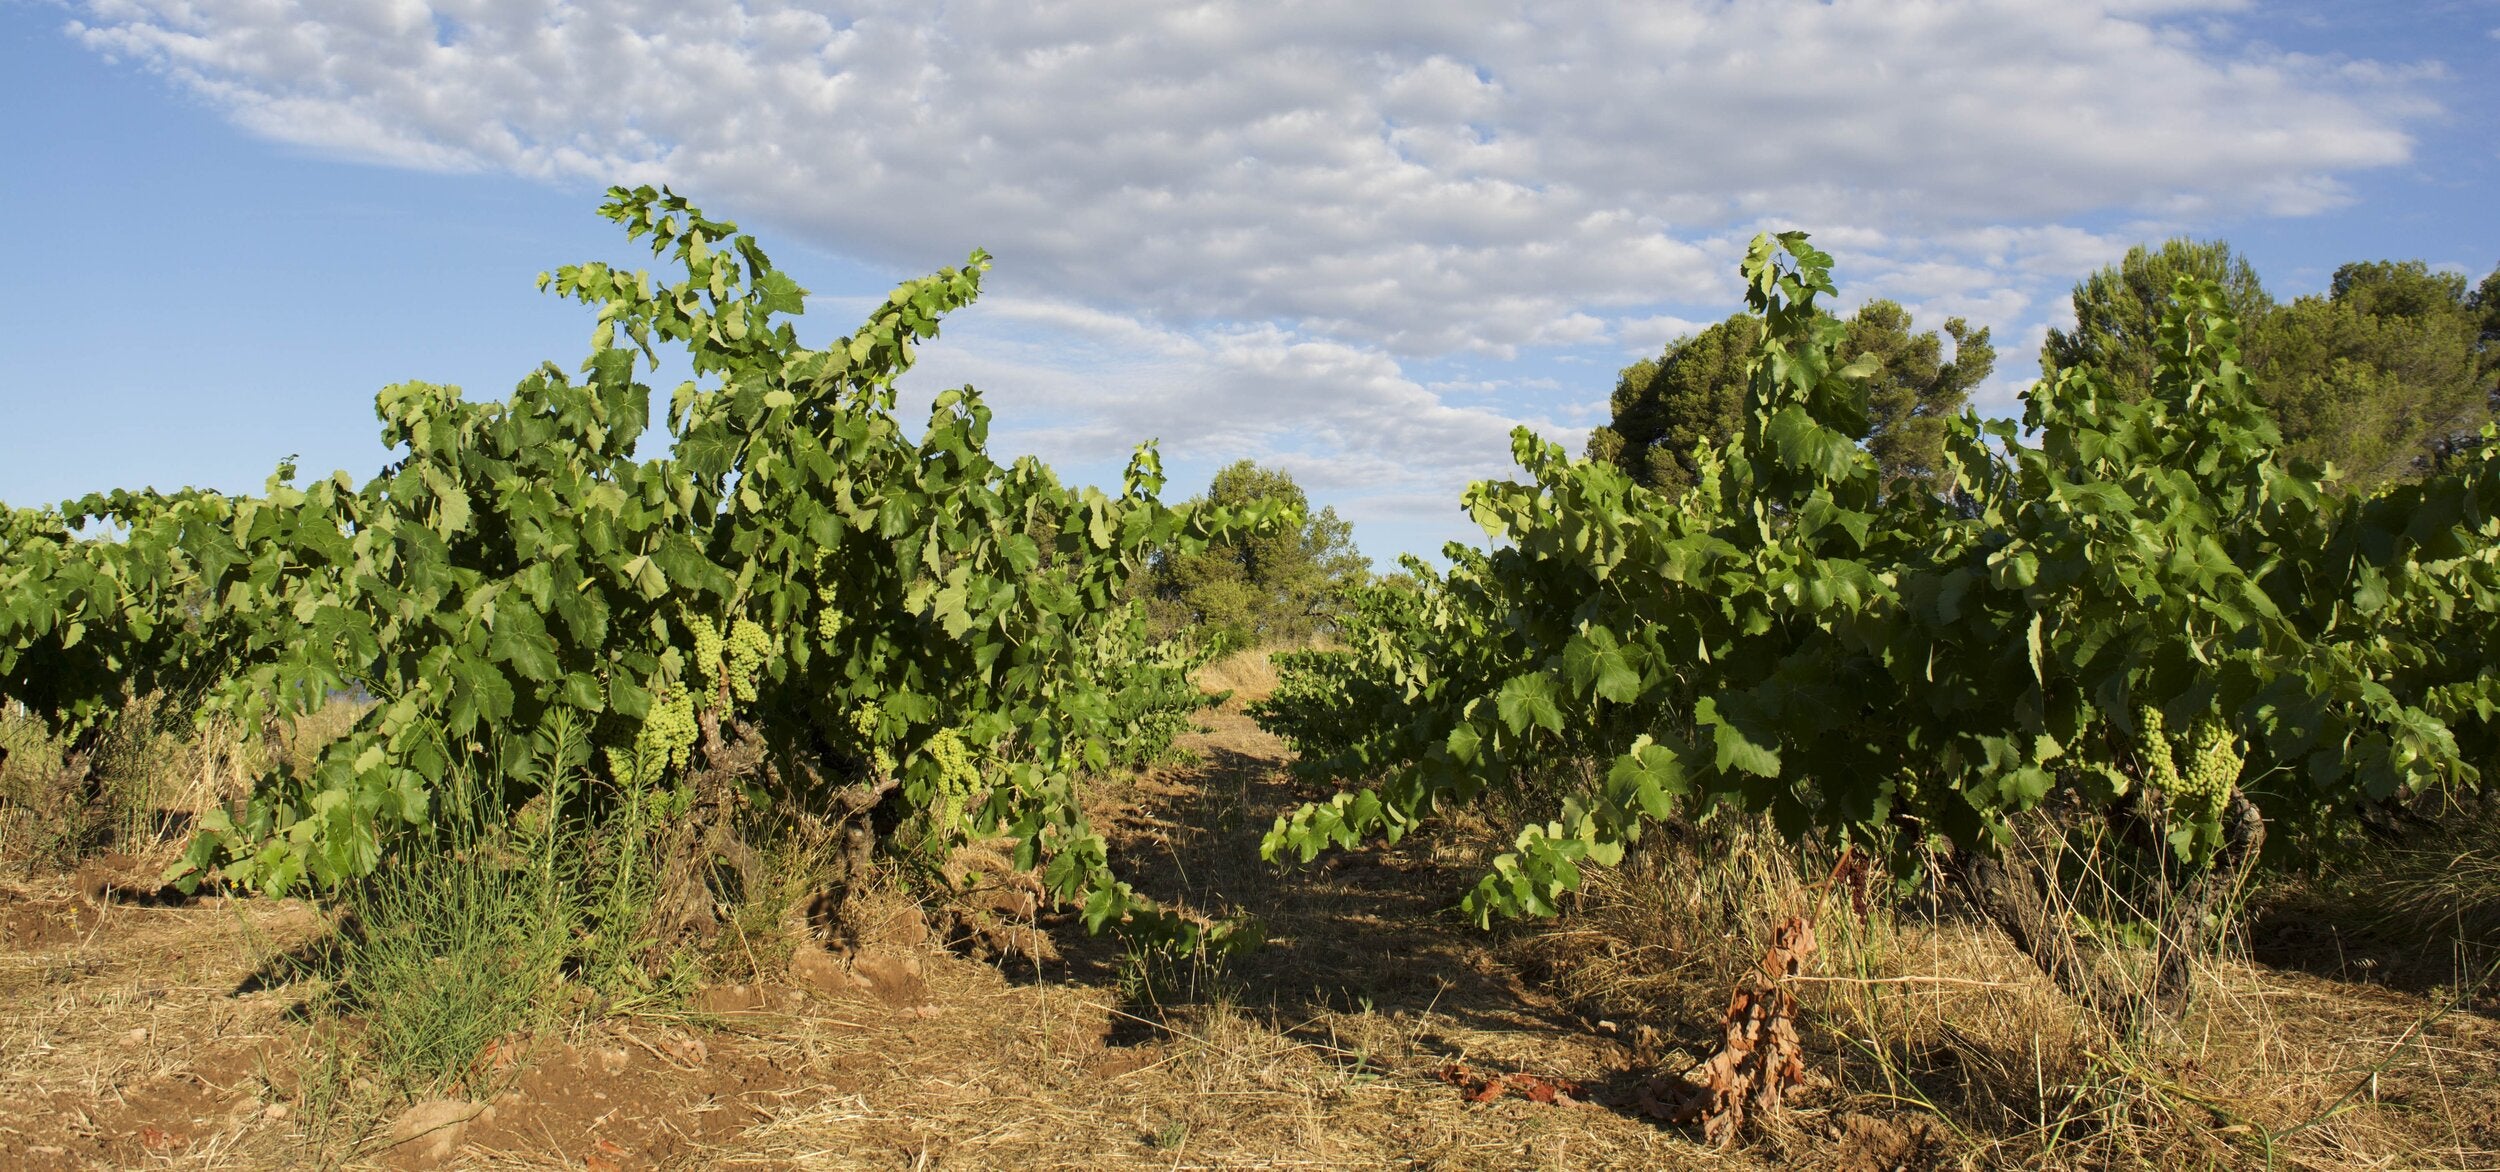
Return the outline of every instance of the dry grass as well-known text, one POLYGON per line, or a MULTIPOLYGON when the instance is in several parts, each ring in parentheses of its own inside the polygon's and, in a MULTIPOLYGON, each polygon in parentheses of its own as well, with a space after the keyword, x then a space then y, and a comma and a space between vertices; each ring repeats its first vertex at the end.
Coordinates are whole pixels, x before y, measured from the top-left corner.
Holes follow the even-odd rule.
MULTIPOLYGON (((2254 963, 2239 950, 2200 966, 2192 1012, 2137 1037, 2119 1036, 2074 1005, 1999 933, 1963 916, 1878 903, 1864 919, 1803 881, 1767 832, 1743 825, 1691 833, 1599 878, 1576 910, 1557 925, 1525 932, 1505 953, 1585 1013, 1683 1038, 1726 997, 1727 977, 1759 953, 1768 924, 1793 911, 1815 912, 1824 944, 1819 969, 1802 980, 1808 1044, 1831 1083, 1807 1102, 1834 1114, 1886 1117, 1900 1127, 1932 1119, 1935 1161, 1959 1167, 2500 1167, 2500 1033, 2488 995, 2452 988, 2407 992, 2340 982, 2254 963)), ((1773 1149, 1794 1141, 1794 1118, 1760 1139, 1773 1149)), ((1692 1042, 1666 1066, 1695 1057, 1692 1042)))
POLYGON ((33 865, 61 865, 108 850, 162 866, 178 854, 197 817, 213 806, 246 796, 257 778, 277 767, 299 776, 308 774, 320 749, 346 732, 366 707, 341 697, 307 715, 273 723, 254 734, 219 716, 200 721, 151 697, 133 700, 95 752, 96 795, 92 808, 80 809, 85 796, 64 790, 63 746, 30 716, 0 709, 0 747, 9 750, 0 766, 0 858, 33 865))
POLYGON ((2353 902, 2375 910, 2363 917, 2371 928, 2408 937, 2456 939, 2480 952, 2500 952, 2500 802, 2487 795, 2439 811, 2428 830, 2368 856, 2347 875, 2344 894, 2353 902))
POLYGON ((799 1167, 1156 1168, 1253 1167, 1656 1168, 1668 1158, 1673 1140, 1653 1129, 1597 1108, 1470 1107, 1418 1067, 1438 1058, 1424 1038, 1443 1024, 1431 1015, 1283 1022, 1221 999, 1153 1015, 1133 1014, 1084 984, 1008 985, 993 972, 953 963, 935 970, 940 1015, 926 1020, 834 1022, 829 1015, 799 1019, 791 1033, 768 1039, 780 1064, 816 1075, 815 1101, 759 1124, 722 1166, 783 1161, 799 1167))
POLYGON ((1279 684, 1278 672, 1273 661, 1275 655, 1304 650, 1334 650, 1338 645, 1330 638, 1320 637, 1306 641, 1249 648, 1237 651, 1197 670, 1195 681, 1200 690, 1207 695, 1229 694, 1227 709, 1237 712, 1271 695, 1279 684))
MULTIPOLYGON (((2298 913, 2351 925, 2343 954, 2281 929, 2279 896, 2242 949, 2200 970, 2198 1008, 2170 1028, 2119 1038, 2083 1015, 1993 932, 1929 899, 1877 900, 1864 919, 1821 884, 1831 860, 1798 857, 1756 825, 1733 819, 1667 834, 1594 883, 1562 920, 1480 933, 1450 910, 1506 831, 1492 819, 1284 869, 1256 858, 1257 835, 1283 808, 1320 795, 1283 768, 1287 754, 1231 706, 1209 712, 1191 764, 1097 787, 1090 811, 1139 889, 1198 914, 1255 918, 1270 942, 1223 962, 1163 966, 1044 916, 1064 962, 991 965, 921 942, 925 1004, 792 988, 786 956, 813 945, 802 897, 819 878, 753 891, 710 963, 741 986, 736 1010, 568 1011, 526 1048, 455 1166, 579 1169, 608 1143, 624 1167, 923 1168, 1711 1168, 2500 1167, 2500 1001, 2463 978, 2481 958, 2460 937, 2429 948, 2445 965, 2368 964, 2365 909, 2318 898, 2298 913), (1703 1056, 1736 975, 1755 962, 1777 917, 1812 914, 1825 945, 1798 989, 1818 1082, 1735 1149, 1712 1149, 1642 1113, 1632 1090, 1703 1056), (1435 1074, 1451 1061, 1578 1080, 1595 1103, 1468 1102, 1435 1074)), ((325 920, 306 906, 248 901, 163 908, 93 902, 58 877, 0 891, 12 934, 0 951, 0 1165, 16 1167, 391 1165, 382 1127, 403 1104, 294 1010, 320 992, 306 982, 258 989, 275 953, 319 937, 325 920), (149 1129, 181 1142, 152 1150, 149 1129)), ((2438 905, 2472 869, 2410 861, 2390 906, 2438 905)), ((1208 667, 1201 686, 1253 696, 1273 669, 1254 651, 1208 667)), ((868 921, 920 914, 891 875, 867 896, 868 921)), ((825 844, 794 838, 774 870, 823 875, 825 844)))
POLYGON ((1279 649, 1261 647, 1236 651, 1198 670, 1195 681, 1200 690, 1209 695, 1229 693, 1233 704, 1252 703, 1265 698, 1275 690, 1279 679, 1271 658, 1279 649))
POLYGON ((289 991, 258 988, 252 979, 278 952, 327 930, 322 916, 298 901, 208 901, 185 909, 91 902, 58 878, 0 888, 0 902, 16 930, 0 958, 0 1105, 0 1164, 15 1168, 129 1166, 158 1157, 191 1167, 270 1167, 291 1147, 289 1129, 268 1115, 270 1105, 287 1101, 305 1054, 289 991), (153 1152, 143 1142, 148 1127, 171 1139, 153 1152), (31 931, 47 921, 56 931, 31 931))
MULTIPOLYGON (((1604 872, 1561 921, 1512 927, 1489 939, 1458 923, 1449 907, 1509 835, 1499 823, 1467 821, 1394 848, 1371 847, 1284 872, 1255 859, 1256 833, 1292 802, 1317 796, 1278 771, 1286 754, 1228 708, 1197 747, 1207 764, 1187 778, 1144 781, 1097 810, 1147 891, 1213 913, 1254 913, 1270 933, 1270 947, 1235 961, 1221 1003, 1291 1037, 1365 1038, 1410 1073, 1452 1059, 1558 1074, 1617 1091, 1642 1075, 1679 1072, 1707 1053, 1734 979, 1758 961, 1774 922, 1802 911, 1819 923, 1826 948, 1802 989, 1808 1041, 1825 1082, 1739 1153, 1712 1153, 1628 1109, 1596 1112, 1633 1129, 1579 1135, 1580 1160, 1659 1161, 1629 1135, 1683 1160, 1763 1160, 1835 1167, 1870 1151, 1911 1164, 1966 1167, 2265 1166, 2332 1168, 2500 1166, 2500 1001, 2459 986, 2361 987, 2251 960, 2244 945, 2201 967, 2191 1015, 2139 1037, 2116 1036, 2058 991, 1995 930, 1926 893, 1905 903, 1878 898, 1861 921, 1846 898, 1820 889, 1832 859, 1801 859, 1760 827, 1734 818, 1655 840, 1623 869, 1604 872)), ((1397 1110, 1428 1117, 1457 1098, 1446 1086, 1409 1084, 1397 1110)), ((2118 893, 2069 891, 2069 903, 2105 909, 2126 904, 2118 893)), ((2423 865, 2414 892, 2437 904, 2429 876, 2458 876, 2460 867, 2423 865)))

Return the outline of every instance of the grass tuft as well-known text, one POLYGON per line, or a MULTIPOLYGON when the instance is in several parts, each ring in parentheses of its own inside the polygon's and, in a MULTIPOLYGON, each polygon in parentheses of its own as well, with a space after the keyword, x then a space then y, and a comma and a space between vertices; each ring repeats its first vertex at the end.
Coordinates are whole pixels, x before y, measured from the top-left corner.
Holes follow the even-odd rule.
POLYGON ((423 1097, 481 1090, 476 1060, 496 1039, 536 1030, 551 1019, 580 916, 559 876, 535 859, 495 850, 493 840, 477 835, 469 840, 416 845, 346 899, 346 923, 337 954, 338 1011, 361 1018, 364 1028, 358 1043, 385 1081, 423 1097))

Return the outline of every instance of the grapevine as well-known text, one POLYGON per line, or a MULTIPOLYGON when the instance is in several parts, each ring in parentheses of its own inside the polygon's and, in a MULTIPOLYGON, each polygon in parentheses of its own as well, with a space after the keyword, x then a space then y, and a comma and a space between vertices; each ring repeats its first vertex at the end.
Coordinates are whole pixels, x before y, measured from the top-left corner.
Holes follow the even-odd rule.
POLYGON ((2069 371, 2026 392, 2024 425, 1956 419, 1937 491, 1888 492, 1864 448, 1866 366, 1836 360, 1840 327, 1815 307, 1834 292, 1827 256, 1791 232, 1756 239, 1741 269, 1750 307, 1764 320, 1740 434, 1699 458, 1699 485, 1665 496, 1522 430, 1513 439, 1525 481, 1476 483, 1464 503, 1494 541, 1489 552, 1451 545, 1446 570, 1411 564, 1420 592, 1371 597, 1343 650, 1289 657, 1261 719, 1344 791, 1279 817, 1262 849, 1280 860, 1418 832, 1449 810, 1497 797, 1536 813, 1466 901, 1476 916, 1553 914, 1591 866, 1611 865, 1653 824, 1726 806, 1761 812, 1794 838, 1861 845, 1905 871, 1936 855, 1986 857, 2025 813, 2052 802, 2111 810, 2134 799, 2122 762, 2139 760, 2195 867, 2215 863, 2224 806, 2321 850, 2351 831, 2354 810, 2391 798, 2477 783, 2495 763, 2500 672, 2482 615, 2500 612, 2500 455, 2490 444, 2423 482, 2360 498, 2327 490, 2320 470, 2286 462, 2238 355, 2238 329, 2217 289, 2182 281, 2161 332, 2154 394, 2125 402, 2069 371), (2127 718, 2150 708, 2187 718, 2183 758, 2160 729, 2127 718))
POLYGON ((896 418, 894 383, 946 314, 977 297, 988 257, 898 287, 856 332, 808 346, 791 323, 807 296, 752 239, 669 192, 617 188, 600 211, 676 270, 666 276, 595 262, 543 275, 540 286, 595 311, 589 355, 575 367, 541 365, 501 401, 474 402, 426 382, 385 387, 374 400, 384 446, 404 453, 365 482, 343 473, 304 483, 283 466, 258 496, 112 492, 0 519, 0 698, 22 702, 71 735, 108 723, 126 689, 189 685, 207 710, 254 721, 356 690, 377 702, 306 774, 263 777, 246 806, 205 818, 177 877, 279 890, 340 884, 370 871, 394 837, 423 832, 463 777, 487 780, 476 799, 507 813, 548 792, 582 805, 625 800, 666 779, 710 811, 729 786, 864 818, 876 803, 907 820, 924 800, 964 802, 944 826, 1001 826, 1058 897, 1084 903, 1089 923, 1193 932, 1119 883, 1077 800, 1086 773, 1159 753, 1199 699, 1176 660, 1151 652, 1125 586, 1147 553, 1290 522, 1281 510, 1164 506, 1157 454, 1141 447, 1116 492, 1067 486, 1034 460, 999 461, 987 449, 989 410, 971 387, 941 392, 917 434, 896 418), (960 762, 939 771, 943 786, 895 789, 898 747, 941 744, 948 733, 992 755, 987 789, 967 789, 960 762), (667 402, 665 458, 636 459, 653 393, 639 378, 665 346, 682 347, 696 376, 667 402), (591 729, 608 786, 559 784, 565 728, 591 729))

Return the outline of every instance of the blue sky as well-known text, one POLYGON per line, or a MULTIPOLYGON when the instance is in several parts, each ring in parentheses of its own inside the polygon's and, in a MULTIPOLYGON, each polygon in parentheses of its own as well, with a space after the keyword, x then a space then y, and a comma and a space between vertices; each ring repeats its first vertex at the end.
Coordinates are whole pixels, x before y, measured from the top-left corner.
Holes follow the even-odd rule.
POLYGON ((2500 0, 2386 6, 2186 0, 1592 4, 1206 5, 575 3, 258 0, 0 0, 0 196, 15 303, 0 319, 0 501, 30 505, 116 485, 254 487, 280 456, 366 475, 383 462, 369 405, 376 388, 415 377, 498 395, 540 359, 578 360, 590 322, 533 289, 542 269, 634 254, 591 210, 607 182, 665 180, 757 234, 814 293, 816 337, 841 331, 893 282, 987 246, 999 257, 987 299, 958 317, 913 378, 920 391, 972 381, 998 409, 1000 446, 1040 453, 1074 479, 1114 479, 1130 443, 1159 436, 1182 491, 1238 456, 1286 466, 1380 558, 1474 536, 1456 503, 1467 480, 1507 474, 1506 431, 1520 423, 1575 445, 1603 415, 1615 368, 1736 307, 1733 260, 1759 228, 1805 226, 1838 255, 1844 300, 1892 296, 1931 326, 1956 313, 1993 329, 2001 360, 1982 406, 2007 410, 2072 282, 2137 241, 2182 233, 2231 239, 2280 297, 2319 290, 2344 260, 2415 257, 2482 275, 2500 261, 2500 0))

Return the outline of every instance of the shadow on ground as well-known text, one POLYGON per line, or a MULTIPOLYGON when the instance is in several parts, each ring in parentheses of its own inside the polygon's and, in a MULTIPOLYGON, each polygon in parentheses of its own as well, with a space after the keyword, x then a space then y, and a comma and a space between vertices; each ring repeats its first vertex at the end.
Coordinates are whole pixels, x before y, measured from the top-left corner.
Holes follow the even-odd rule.
POLYGON ((1182 740, 1195 762, 1158 770, 1132 783, 1092 813, 1125 879, 1159 902, 1208 917, 1248 917, 1264 932, 1264 944, 1231 955, 1218 971, 1192 966, 1152 973, 1112 939, 1091 936, 1071 921, 1053 931, 1070 978, 1122 990, 1127 1015, 1114 1041, 1150 1041, 1166 1011, 1216 998, 1271 1019, 1288 1034, 1326 1033, 1331 1016, 1372 1013, 1395 1023, 1429 1017, 1414 1042, 1456 1057, 1466 1045, 1438 1033, 1498 1032, 1572 1046, 1623 1049, 1499 962, 1491 938, 1455 908, 1480 875, 1483 860, 1432 835, 1323 855, 1310 864, 1274 864, 1259 858, 1259 841, 1280 815, 1334 791, 1292 774, 1290 749, 1230 705, 1200 714, 1206 731, 1182 740))

